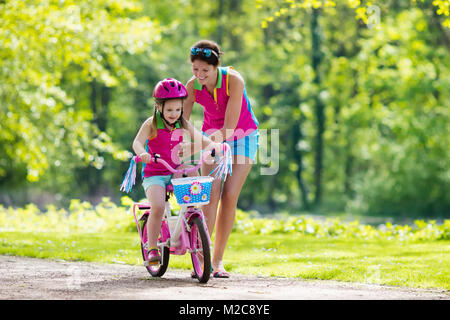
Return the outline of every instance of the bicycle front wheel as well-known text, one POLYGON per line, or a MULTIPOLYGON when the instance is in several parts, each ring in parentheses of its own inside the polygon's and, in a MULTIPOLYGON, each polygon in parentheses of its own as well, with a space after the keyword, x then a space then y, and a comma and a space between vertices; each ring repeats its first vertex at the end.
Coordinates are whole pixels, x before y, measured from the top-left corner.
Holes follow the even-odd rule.
POLYGON ((211 271, 210 249, 209 245, 208 236, 204 227, 202 219, 199 217, 197 217, 192 220, 192 224, 190 233, 190 237, 191 257, 193 265, 194 271, 200 283, 205 283, 209 280, 211 271))

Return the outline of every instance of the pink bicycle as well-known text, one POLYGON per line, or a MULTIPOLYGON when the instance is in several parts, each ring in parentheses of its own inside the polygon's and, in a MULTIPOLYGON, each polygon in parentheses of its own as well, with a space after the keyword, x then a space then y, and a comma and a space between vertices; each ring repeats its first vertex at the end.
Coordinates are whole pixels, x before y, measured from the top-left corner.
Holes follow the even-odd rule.
MULTIPOLYGON (((141 249, 144 265, 150 274, 154 277, 162 277, 167 270, 169 263, 170 254, 183 255, 187 252, 190 253, 195 276, 200 283, 205 283, 210 279, 211 266, 210 246, 211 242, 203 213, 199 206, 209 203, 212 182, 214 178, 210 176, 187 177, 188 173, 198 170, 205 158, 209 156, 215 157, 215 150, 204 152, 197 166, 188 169, 176 170, 155 154, 152 157, 152 162, 161 162, 171 173, 182 173, 184 178, 172 179, 172 184, 166 188, 166 206, 157 245, 161 259, 161 263, 154 265, 148 264, 147 247, 147 229, 146 225, 151 211, 151 205, 147 203, 133 203, 133 212, 135 221, 141 241, 141 249), (180 207, 179 214, 173 214, 168 200, 173 193, 180 207), (145 210, 138 220, 136 210, 145 210)), ((224 157, 216 169, 216 176, 231 174, 231 166, 229 162, 231 157, 229 146, 223 143, 224 157)), ((142 161, 139 157, 135 156, 120 189, 129 192, 133 184, 136 170, 136 163, 142 161)))

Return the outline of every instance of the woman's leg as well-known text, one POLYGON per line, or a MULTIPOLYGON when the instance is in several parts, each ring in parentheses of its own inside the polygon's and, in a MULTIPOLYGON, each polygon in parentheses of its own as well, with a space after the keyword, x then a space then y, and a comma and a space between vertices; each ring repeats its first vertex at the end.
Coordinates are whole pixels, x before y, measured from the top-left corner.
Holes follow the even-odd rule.
POLYGON ((147 224, 148 240, 148 248, 155 247, 157 246, 157 240, 161 229, 162 219, 164 213, 165 207, 165 188, 160 185, 152 185, 146 189, 146 195, 151 205, 151 212, 149 216, 147 224))
POLYGON ((223 257, 228 238, 232 230, 235 220, 237 203, 238 201, 239 195, 252 166, 252 161, 247 157, 240 155, 235 155, 233 160, 232 171, 232 175, 228 176, 224 184, 216 226, 214 252, 212 264, 215 271, 224 271, 223 262, 223 257))

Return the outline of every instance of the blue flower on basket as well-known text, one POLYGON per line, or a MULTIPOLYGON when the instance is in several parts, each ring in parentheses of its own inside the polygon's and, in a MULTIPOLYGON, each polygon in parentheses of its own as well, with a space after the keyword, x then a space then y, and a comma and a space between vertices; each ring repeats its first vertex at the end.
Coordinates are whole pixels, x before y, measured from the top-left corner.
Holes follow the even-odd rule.
POLYGON ((184 203, 189 203, 191 200, 191 196, 190 196, 187 194, 183 196, 182 199, 184 203))
POLYGON ((201 197, 202 202, 203 201, 206 201, 208 197, 208 195, 207 194, 203 194, 201 197))
POLYGON ((193 195, 197 195, 201 193, 203 189, 202 185, 198 182, 193 182, 195 183, 192 183, 189 189, 190 193, 193 195))

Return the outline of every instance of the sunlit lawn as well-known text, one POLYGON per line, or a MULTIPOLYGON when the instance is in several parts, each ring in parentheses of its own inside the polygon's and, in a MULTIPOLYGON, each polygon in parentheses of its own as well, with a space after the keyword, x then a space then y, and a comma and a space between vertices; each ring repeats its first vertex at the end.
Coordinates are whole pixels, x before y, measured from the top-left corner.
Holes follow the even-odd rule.
MULTIPOLYGON (((396 240, 338 240, 308 236, 278 235, 246 235, 239 233, 232 233, 225 256, 225 265, 228 271, 238 273, 270 276, 295 277, 306 279, 322 279, 425 288, 437 288, 450 289, 450 241, 436 241, 404 242, 396 240)), ((138 235, 133 233, 92 234, 88 233, 67 234, 36 232, 38 233, 8 232, 0 232, 0 254, 69 260, 76 260, 111 263, 142 264, 138 235)), ((169 268, 192 269, 190 256, 172 256, 169 268)))

